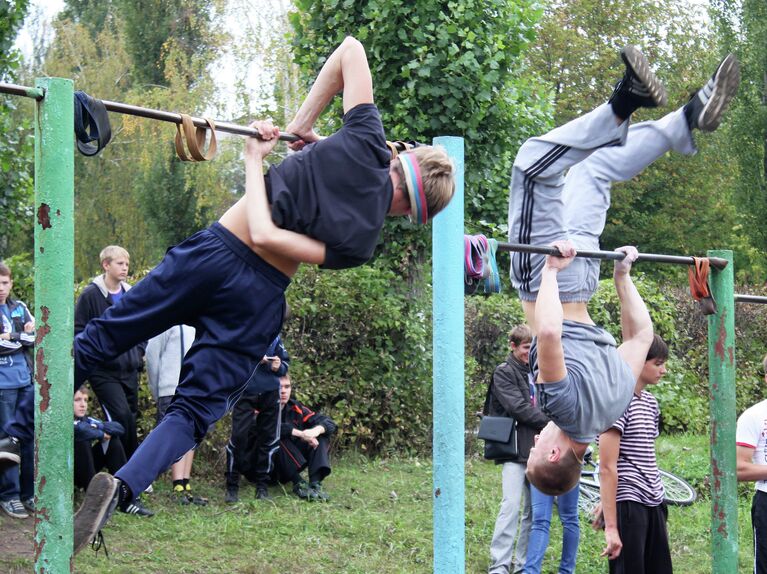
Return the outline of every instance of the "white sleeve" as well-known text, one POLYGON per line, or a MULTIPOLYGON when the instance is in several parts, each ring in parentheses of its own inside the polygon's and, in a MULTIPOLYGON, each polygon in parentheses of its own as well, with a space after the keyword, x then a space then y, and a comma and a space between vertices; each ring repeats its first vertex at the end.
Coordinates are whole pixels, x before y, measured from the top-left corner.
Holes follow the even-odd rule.
POLYGON ((753 408, 749 408, 737 419, 736 436, 736 444, 739 446, 744 446, 756 448, 759 440, 759 424, 753 408))

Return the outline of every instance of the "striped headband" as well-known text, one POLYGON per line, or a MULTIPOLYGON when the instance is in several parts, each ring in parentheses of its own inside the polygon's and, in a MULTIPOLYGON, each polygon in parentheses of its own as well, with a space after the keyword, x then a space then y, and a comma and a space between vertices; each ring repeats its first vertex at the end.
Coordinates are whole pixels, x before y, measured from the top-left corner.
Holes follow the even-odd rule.
POLYGON ((428 221, 428 209, 421 176, 420 168, 416 159, 413 154, 407 153, 403 153, 398 156, 401 165, 403 169, 405 183, 408 191, 411 209, 410 212, 410 221, 418 224, 426 224, 428 221))

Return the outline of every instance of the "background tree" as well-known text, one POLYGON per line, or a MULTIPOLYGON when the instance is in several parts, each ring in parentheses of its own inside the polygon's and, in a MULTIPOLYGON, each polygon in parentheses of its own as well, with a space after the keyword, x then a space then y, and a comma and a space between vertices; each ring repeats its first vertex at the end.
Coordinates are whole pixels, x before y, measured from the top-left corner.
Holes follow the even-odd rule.
MULTIPOLYGON (((4 134, 0 139, 0 259, 15 252, 32 248, 27 238, 32 230, 31 213, 33 191, 32 168, 32 142, 28 136, 28 129, 31 123, 29 116, 20 124, 15 111, 19 102, 19 98, 2 95, 0 99, 0 133, 4 134)), ((17 32, 23 21, 28 8, 28 0, 0 0, 0 81, 13 82, 17 77, 21 55, 13 48, 17 32)))

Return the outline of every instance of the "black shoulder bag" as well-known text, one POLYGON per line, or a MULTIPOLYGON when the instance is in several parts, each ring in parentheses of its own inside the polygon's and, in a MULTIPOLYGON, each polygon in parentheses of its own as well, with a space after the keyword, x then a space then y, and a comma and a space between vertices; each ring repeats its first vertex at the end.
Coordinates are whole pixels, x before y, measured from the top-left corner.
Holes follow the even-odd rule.
MULTIPOLYGON (((490 416, 485 414, 482 418, 477 437, 485 441, 484 458, 488 460, 495 460, 513 458, 518 457, 518 446, 517 423, 515 419, 511 417, 490 416)), ((485 404, 484 413, 488 411, 492 382, 488 386, 485 404)))

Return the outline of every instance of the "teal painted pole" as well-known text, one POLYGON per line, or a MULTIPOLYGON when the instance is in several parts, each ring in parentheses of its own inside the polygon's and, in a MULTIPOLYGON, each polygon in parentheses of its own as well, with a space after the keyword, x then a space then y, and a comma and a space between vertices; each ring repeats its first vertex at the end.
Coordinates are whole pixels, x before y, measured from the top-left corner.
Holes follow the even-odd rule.
POLYGON ((45 91, 45 98, 38 103, 35 121, 35 314, 36 318, 35 375, 36 496, 35 529, 35 573, 70 573, 73 543, 72 521, 73 465, 73 361, 74 207, 74 139, 73 84, 71 80, 55 78, 39 78, 35 85, 45 91))
POLYGON ((433 545, 435 574, 463 574, 465 570, 465 539, 464 366, 463 236, 464 230, 464 140, 458 137, 437 137, 433 143, 444 147, 454 163, 456 171, 456 184, 455 195, 446 209, 435 217, 432 224, 433 278, 433 478, 433 545))
POLYGON ((733 253, 729 250, 713 250, 707 252, 707 256, 728 259, 729 265, 722 270, 712 270, 710 277, 711 292, 717 304, 717 313, 708 317, 708 339, 709 353, 711 474, 712 532, 712 574, 730 574, 738 571, 738 520, 735 437, 736 417, 735 394, 735 321, 733 253))

